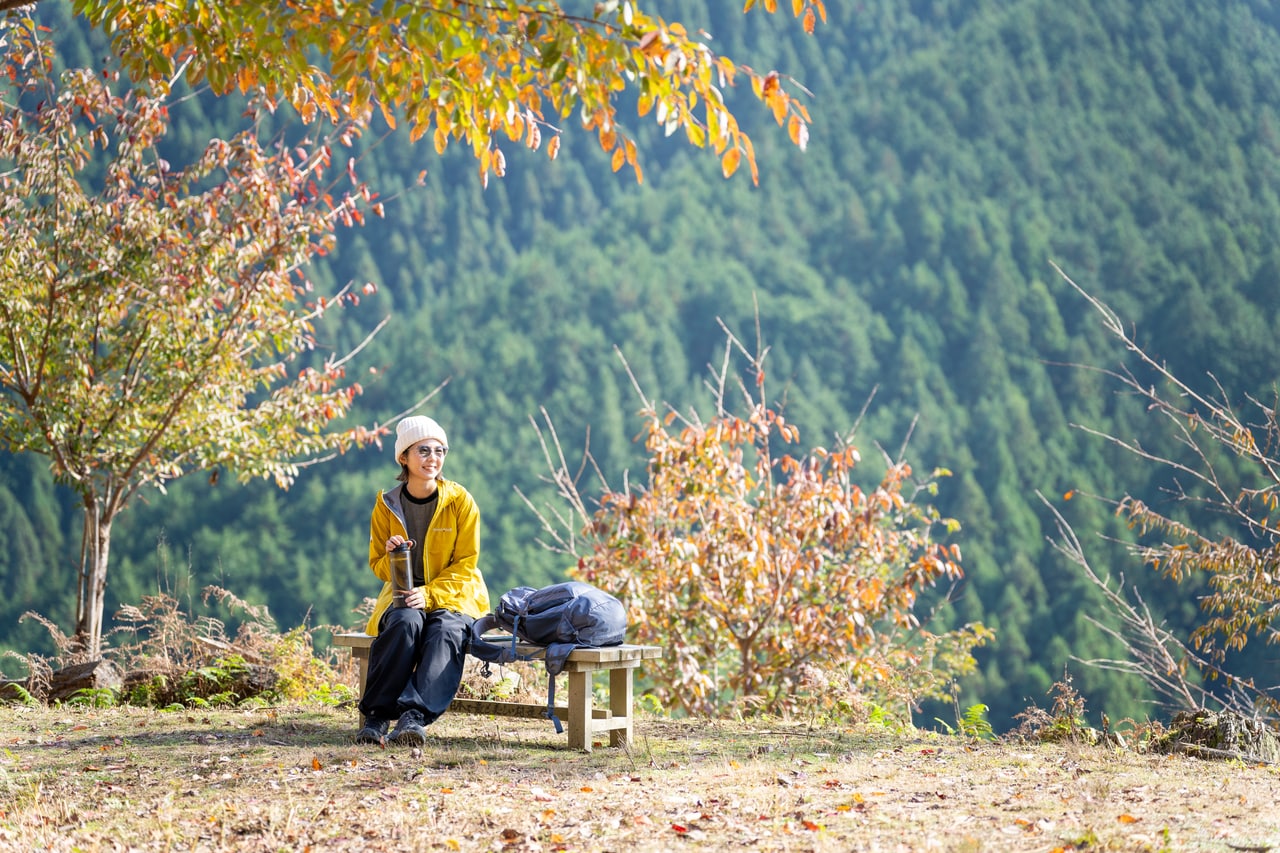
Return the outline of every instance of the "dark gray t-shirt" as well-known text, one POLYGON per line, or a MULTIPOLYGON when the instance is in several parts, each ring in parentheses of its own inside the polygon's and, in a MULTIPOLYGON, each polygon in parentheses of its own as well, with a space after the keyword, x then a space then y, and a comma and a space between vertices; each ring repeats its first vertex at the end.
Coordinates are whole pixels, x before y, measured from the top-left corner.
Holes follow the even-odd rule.
POLYGON ((406 486, 401 487, 402 504, 408 536, 414 543, 411 552, 411 564, 413 568, 415 586, 425 586, 425 569, 423 557, 425 539, 437 505, 439 488, 427 498, 419 499, 410 494, 406 486))

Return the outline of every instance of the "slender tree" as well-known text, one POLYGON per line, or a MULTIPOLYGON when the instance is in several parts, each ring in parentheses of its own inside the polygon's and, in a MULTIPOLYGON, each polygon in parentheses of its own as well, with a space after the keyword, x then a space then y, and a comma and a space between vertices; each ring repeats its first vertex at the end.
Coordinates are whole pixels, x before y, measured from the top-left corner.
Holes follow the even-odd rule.
MULTIPOLYGON (((113 75, 75 69, 53 79, 50 48, 31 25, 0 31, 8 44, 0 100, 0 285, 0 437, 10 451, 46 454, 57 480, 76 491, 84 510, 75 631, 85 657, 99 657, 112 523, 141 488, 159 487, 192 471, 232 469, 243 479, 266 476, 285 488, 306 460, 375 440, 380 428, 327 428, 346 415, 359 386, 345 376, 344 358, 312 359, 314 321, 329 308, 359 299, 349 288, 327 298, 316 294, 303 272, 304 263, 331 247, 336 224, 355 224, 376 201, 356 182, 345 195, 326 183, 334 151, 325 139, 264 148, 255 126, 230 139, 214 139, 190 164, 178 169, 155 152, 170 123, 166 98, 137 91, 117 95, 113 75)), ((354 180, 354 170, 341 170, 341 181, 354 180)))
POLYGON ((1210 373, 1207 391, 1191 385, 1146 351, 1112 309, 1058 270, 1059 274, 1101 315, 1103 325, 1135 361, 1135 365, 1102 372, 1144 403, 1147 412, 1170 423, 1176 441, 1172 450, 1162 451, 1140 441, 1088 427, 1081 427, 1171 475, 1165 503, 1157 507, 1128 493, 1115 504, 1116 514, 1141 535, 1131 553, 1159 574, 1180 584, 1202 579, 1208 588, 1197 598, 1204 618, 1183 638, 1155 621, 1135 586, 1126 592, 1122 575, 1116 587, 1090 567, 1080 543, 1059 515, 1059 549, 1103 592, 1115 625, 1098 625, 1127 646, 1129 660, 1088 660, 1099 667, 1137 674, 1174 710, 1194 710, 1216 704, 1251 718, 1280 719, 1280 690, 1273 673, 1243 669, 1228 656, 1244 649, 1252 638, 1273 645, 1280 642, 1280 420, 1277 416, 1280 389, 1263 399, 1249 397, 1239 406, 1210 373), (1218 683, 1216 691, 1195 683, 1188 672, 1218 683), (1224 532, 1210 533, 1210 524, 1224 532))

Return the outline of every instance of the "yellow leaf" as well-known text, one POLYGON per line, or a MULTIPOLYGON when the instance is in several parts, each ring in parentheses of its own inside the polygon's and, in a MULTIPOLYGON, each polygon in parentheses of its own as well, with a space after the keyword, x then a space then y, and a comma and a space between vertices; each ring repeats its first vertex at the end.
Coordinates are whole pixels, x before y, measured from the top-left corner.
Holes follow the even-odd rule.
POLYGON ((616 173, 625 164, 626 160, 625 152, 622 146, 620 146, 614 149, 611 160, 612 171, 616 173))
POLYGON ((799 17, 804 7, 804 0, 792 0, 793 14, 795 17, 799 17))
POLYGON ((560 137, 558 135, 552 137, 547 146, 548 157, 553 160, 556 159, 560 145, 560 137))

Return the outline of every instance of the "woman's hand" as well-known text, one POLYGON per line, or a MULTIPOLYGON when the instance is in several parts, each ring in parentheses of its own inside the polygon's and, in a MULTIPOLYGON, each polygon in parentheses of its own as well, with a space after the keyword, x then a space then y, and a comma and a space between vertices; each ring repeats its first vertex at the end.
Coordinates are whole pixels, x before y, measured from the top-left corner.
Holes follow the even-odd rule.
POLYGON ((397 534, 394 534, 386 540, 385 545, 386 551, 389 553, 401 544, 405 542, 409 542, 411 549, 415 543, 411 540, 405 538, 397 534))

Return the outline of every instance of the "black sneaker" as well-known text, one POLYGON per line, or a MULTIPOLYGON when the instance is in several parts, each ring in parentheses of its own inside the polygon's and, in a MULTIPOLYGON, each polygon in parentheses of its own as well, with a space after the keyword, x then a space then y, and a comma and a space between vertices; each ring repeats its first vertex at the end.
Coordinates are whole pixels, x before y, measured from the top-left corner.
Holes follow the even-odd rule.
POLYGON ((389 724, 388 720, 366 717, 363 726, 356 735, 356 742, 360 744, 366 744, 383 745, 385 741, 389 724))
POLYGON ((426 744, 426 734, 423 715, 419 711, 411 710, 401 715, 394 730, 390 736, 390 740, 398 745, 405 746, 420 746, 426 744))

